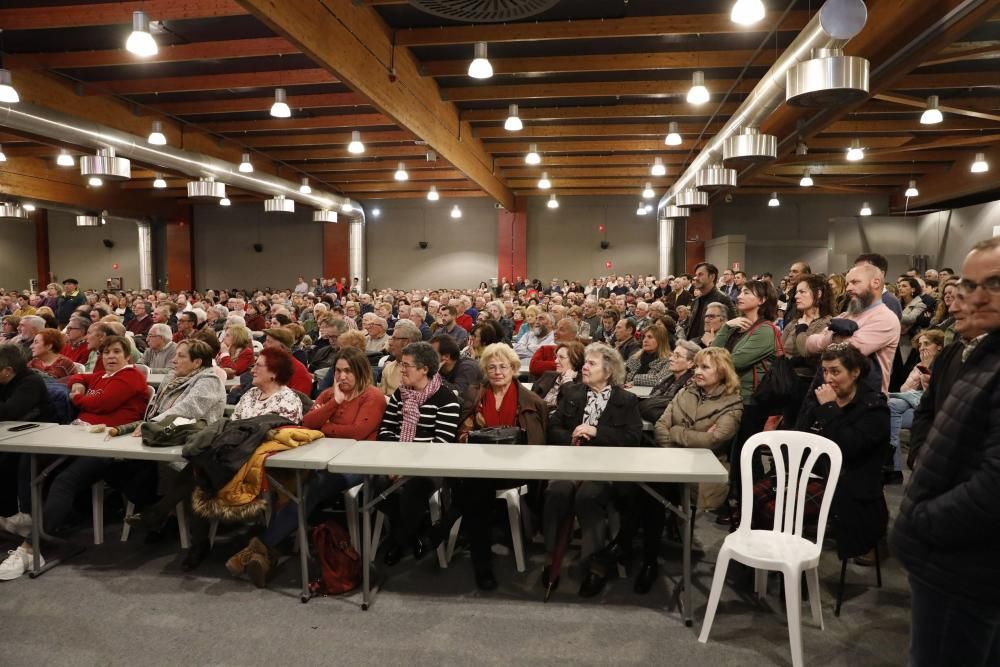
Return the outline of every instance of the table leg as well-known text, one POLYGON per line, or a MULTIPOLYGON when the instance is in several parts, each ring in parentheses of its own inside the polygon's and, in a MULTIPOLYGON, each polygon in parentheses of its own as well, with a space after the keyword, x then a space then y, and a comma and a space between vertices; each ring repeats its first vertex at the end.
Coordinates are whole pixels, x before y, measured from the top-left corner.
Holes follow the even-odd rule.
POLYGON ((362 510, 363 532, 362 543, 364 551, 362 555, 363 565, 363 597, 362 610, 367 611, 369 607, 371 598, 370 583, 370 575, 371 561, 374 556, 370 551, 372 546, 371 508, 373 479, 372 475, 366 475, 363 484, 363 495, 362 510))
POLYGON ((32 520, 31 538, 33 554, 33 559, 31 576, 35 577, 41 574, 40 567, 40 538, 42 514, 42 497, 41 480, 38 473, 38 462, 37 455, 33 454, 30 456, 31 498, 32 506, 31 510, 32 520))
POLYGON ((306 521, 304 505, 306 500, 304 487, 302 483, 302 471, 296 469, 296 491, 297 499, 298 531, 300 566, 300 573, 302 588, 300 599, 302 603, 308 602, 311 596, 308 578, 309 574, 308 565, 308 543, 306 531, 306 521))
POLYGON ((691 600, 692 587, 691 578, 691 538, 694 513, 691 508, 690 497, 690 485, 686 483, 682 487, 682 507, 685 520, 682 539, 683 547, 683 569, 682 612, 685 624, 688 628, 693 625, 693 612, 691 600))

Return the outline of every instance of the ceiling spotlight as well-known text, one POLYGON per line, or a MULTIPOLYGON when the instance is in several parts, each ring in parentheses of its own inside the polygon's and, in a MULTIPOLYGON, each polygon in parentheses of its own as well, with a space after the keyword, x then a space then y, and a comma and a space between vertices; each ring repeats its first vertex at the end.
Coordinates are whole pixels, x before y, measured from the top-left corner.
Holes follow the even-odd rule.
POLYGON ((13 104, 19 102, 19 96, 13 85, 11 72, 6 69, 0 68, 0 102, 13 104))
POLYGON ((730 16, 732 22, 742 26, 749 26, 758 22, 764 18, 765 14, 765 9, 761 0, 736 0, 732 8, 730 16))
POLYGON ((5 153, 3 151, 2 146, 0 146, 0 162, 6 162, 7 160, 5 153))
POLYGON ((525 159, 526 164, 531 165, 536 165, 540 164, 541 160, 539 153, 537 151, 537 144, 533 143, 529 145, 529 152, 526 154, 525 159))
POLYGON ((309 179, 307 177, 303 177, 298 191, 302 194, 312 194, 312 189, 309 183, 309 179))
POLYGON ((939 108, 939 97, 936 95, 932 95, 927 98, 926 107, 920 118, 920 124, 929 125, 941 123, 943 120, 943 115, 939 108))
POLYGON ((427 194, 427 199, 430 201, 439 201, 440 196, 435 186, 431 186, 427 194))
POLYGON ((543 172, 537 184, 538 188, 543 190, 551 188, 551 181, 549 180, 547 172, 543 172))
POLYGON ((644 207, 645 210, 647 214, 652 212, 653 210, 653 205, 650 203, 646 203, 644 207))
POLYGON ((908 184, 908 187, 903 195, 907 198, 910 198, 919 196, 919 192, 916 186, 916 181, 911 179, 908 184))
POLYGON ((348 201, 341 206, 341 212, 348 213, 352 213, 354 210, 354 206, 348 201))
POLYGON ((668 133, 665 139, 665 144, 669 146, 677 146, 682 143, 682 139, 678 131, 678 123, 675 121, 671 121, 668 126, 668 133))
POLYGON ((381 212, 380 208, 374 207, 376 208, 371 209, 371 213, 372 217, 376 218, 380 217, 381 213, 381 212))
POLYGON ((640 202, 637 209, 636 210, 636 214, 640 216, 646 215, 647 214, 647 210, 645 204, 642 202, 640 202))
POLYGON ((462 217, 462 212, 458 205, 454 205, 450 213, 450 217, 454 219, 458 219, 462 217))
POLYGON ((642 192, 642 197, 645 199, 651 199, 655 196, 655 192, 653 191, 651 183, 647 182, 642 192))
POLYGON ((799 141, 796 146, 795 153, 796 156, 806 156, 808 153, 808 149, 807 145, 803 142, 799 141))
POLYGON ((104 184, 101 178, 95 176, 91 176, 88 180, 88 186, 93 187, 100 187, 104 184))
POLYGON ((224 197, 219 200, 219 205, 227 207, 231 205, 231 201, 228 197, 224 197))
POLYGON ((163 189, 167 188, 167 183, 161 174, 157 173, 153 182, 153 187, 157 189, 163 189))
POLYGON ((57 165, 63 167, 71 167, 75 165, 75 160, 73 156, 67 151, 63 148, 58 156, 56 162, 57 165))
POLYGON ((814 184, 811 174, 810 170, 808 168, 804 170, 802 178, 800 180, 800 187, 812 187, 814 184))
POLYGON ((242 156, 241 163, 239 164, 238 171, 242 173, 252 173, 254 170, 251 160, 250 153, 243 153, 242 156))
POLYGON ((508 117, 505 122, 504 127, 506 131, 516 132, 523 129, 523 124, 518 114, 518 104, 511 104, 509 107, 508 117))
POLYGON ((348 146, 348 151, 352 154, 362 154, 366 149, 361 141, 361 136, 360 131, 354 130, 351 136, 351 141, 348 146))
POLYGON ((768 207, 780 207, 780 202, 776 192, 772 192, 770 198, 768 202, 768 207))
POLYGON ((36 210, 36 206, 34 204, 30 203, 23 203, 21 207, 25 211, 29 212, 33 212, 36 210))
POLYGON ((487 57, 487 46, 486 42, 476 42, 474 48, 474 59, 470 64, 468 71, 468 75, 473 78, 480 79, 487 79, 493 77, 493 69, 487 57))
POLYGON ((872 216, 872 210, 868 202, 863 202, 862 208, 860 209, 859 214, 861 216, 872 216))
POLYGON ((559 203, 557 199, 555 194, 551 194, 549 199, 547 203, 547 207, 551 209, 555 209, 559 207, 559 203))
POLYGON ((143 57, 150 57, 157 54, 158 48, 156 43, 150 32, 149 20, 144 11, 134 11, 132 20, 133 30, 126 42, 126 49, 136 55, 143 57))
POLYGON ((270 116, 278 118, 286 118, 290 117, 291 113, 290 109, 287 103, 286 92, 284 88, 275 88, 275 100, 270 109, 270 116))
POLYGON ((846 154, 846 160, 854 162, 864 160, 864 149, 861 147, 859 138, 853 139, 849 148, 846 154))
POLYGON ((403 162, 398 162, 397 169, 394 174, 395 181, 407 181, 409 177, 403 162))
POLYGON ((663 163, 662 158, 658 157, 654 158, 654 163, 651 169, 651 175, 656 177, 660 177, 666 175, 666 169, 663 163))
POLYGON ((975 159, 970 169, 971 173, 984 173, 989 171, 989 165, 986 160, 984 152, 979 152, 975 154, 975 159))
POLYGON ((147 142, 152 145, 165 145, 167 142, 166 138, 162 130, 162 125, 161 121, 153 121, 151 131, 147 139, 147 142))
POLYGON ((687 94, 687 102, 693 105, 700 105, 709 101, 709 93, 705 85, 705 77, 703 71, 694 71, 692 79, 692 85, 687 94))

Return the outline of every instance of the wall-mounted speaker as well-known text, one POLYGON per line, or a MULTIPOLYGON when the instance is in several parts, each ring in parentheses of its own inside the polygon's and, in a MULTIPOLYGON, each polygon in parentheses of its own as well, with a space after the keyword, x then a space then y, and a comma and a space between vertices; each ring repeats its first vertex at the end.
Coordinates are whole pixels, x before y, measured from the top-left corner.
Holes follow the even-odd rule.
POLYGON ((113 248, 115 245, 114 241, 110 239, 103 239, 102 242, 104 246, 105 247, 109 249, 113 248))
POLYGON ((600 247, 605 250, 609 248, 610 246, 609 242, 603 239, 600 243, 600 247))
POLYGON ((428 242, 424 241, 419 241, 418 244, 421 249, 425 249, 429 246, 428 242))
POLYGON ((254 250, 254 251, 259 253, 263 251, 263 245, 260 243, 256 243, 252 246, 254 250))

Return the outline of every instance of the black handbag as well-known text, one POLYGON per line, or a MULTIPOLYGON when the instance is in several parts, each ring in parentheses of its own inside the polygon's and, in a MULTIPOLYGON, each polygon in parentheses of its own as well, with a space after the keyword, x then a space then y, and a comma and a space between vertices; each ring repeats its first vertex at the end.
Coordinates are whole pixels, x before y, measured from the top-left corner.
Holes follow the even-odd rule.
POLYGON ((757 384, 753 392, 754 403, 771 411, 783 410, 788 403, 795 399, 798 386, 798 377, 793 368, 791 361, 785 354, 779 331, 775 326, 776 356, 764 376, 757 384))
POLYGON ((519 444, 525 444, 526 439, 524 431, 518 427, 513 427, 502 426, 498 427, 491 427, 470 431, 468 438, 468 443, 475 444, 491 444, 496 445, 519 444))

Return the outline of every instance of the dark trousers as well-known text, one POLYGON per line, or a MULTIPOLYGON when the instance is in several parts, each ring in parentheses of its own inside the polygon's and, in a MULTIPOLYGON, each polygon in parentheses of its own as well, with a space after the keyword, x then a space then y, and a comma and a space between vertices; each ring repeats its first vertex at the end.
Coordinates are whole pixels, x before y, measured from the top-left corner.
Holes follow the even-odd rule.
MULTIPOLYGON (((643 546, 642 555, 644 564, 656 564, 659 555, 662 537, 666 525, 667 511, 665 506, 639 485, 631 485, 629 496, 623 502, 621 514, 621 526, 615 541, 627 548, 631 547, 641 526, 643 533, 643 546)), ((650 483, 650 487, 668 501, 675 504, 680 504, 681 486, 676 484, 658 483, 650 483)))
POLYGON ((794 430, 803 402, 813 383, 813 376, 804 377, 798 375, 798 382, 794 396, 788 402, 785 406, 782 415, 782 423, 781 428, 785 430, 794 430))
MULTIPOLYGON (((751 404, 744 404, 743 413, 737 437, 734 439, 732 453, 730 457, 730 497, 739 500, 741 492, 741 476, 740 463, 743 446, 750 437, 762 431, 770 415, 768 410, 759 406, 751 404)), ((752 471, 754 480, 758 480, 764 477, 763 461, 759 453, 752 458, 752 471)))
POLYGON ((22 489, 19 481, 20 475, 19 471, 21 458, 28 458, 16 453, 2 453, 0 457, 0 516, 7 517, 22 512, 28 512, 30 508, 30 489, 22 489), (26 494, 28 502, 23 503, 26 494))
MULTIPOLYGON (((392 494, 379 503, 378 509, 385 513, 391 524, 391 535, 396 547, 411 547, 425 526, 429 509, 428 502, 431 496, 440 486, 432 477, 413 477, 392 494)), ((389 478, 380 478, 378 489, 383 490, 391 485, 389 478)))
POLYGON ((1000 603, 988 606, 975 603, 939 591, 911 576, 909 580, 912 594, 911 611, 910 667, 936 667, 942 665, 953 665, 965 667, 983 667, 1000 665, 1000 603))
POLYGON ((492 531, 497 491, 520 486, 522 482, 500 479, 453 479, 448 481, 453 495, 454 513, 462 515, 462 529, 470 544, 471 555, 474 567, 488 567, 492 559, 492 531))
MULTIPOLYGON (((350 474, 330 473, 323 471, 318 471, 311 475, 309 479, 304 482, 303 487, 306 499, 304 507, 306 518, 319 505, 332 499, 339 493, 360 483, 363 479, 362 475, 350 474)), ((272 548, 297 529, 298 525, 298 503, 290 502, 272 515, 270 523, 262 538, 263 543, 272 548)))

